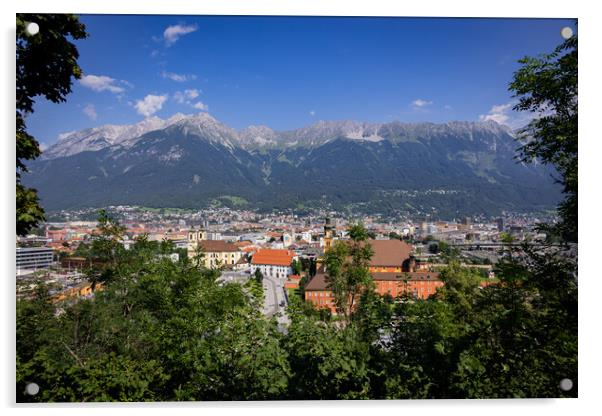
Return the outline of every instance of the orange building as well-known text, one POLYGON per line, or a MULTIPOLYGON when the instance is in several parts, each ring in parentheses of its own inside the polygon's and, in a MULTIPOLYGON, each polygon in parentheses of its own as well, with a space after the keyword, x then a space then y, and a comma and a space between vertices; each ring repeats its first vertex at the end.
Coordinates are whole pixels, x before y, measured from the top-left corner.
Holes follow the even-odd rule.
POLYGON ((395 298, 405 293, 411 295, 416 298, 425 299, 434 294, 438 288, 445 284, 439 278, 439 273, 434 272, 414 271, 416 272, 392 273, 377 273, 371 274, 376 285, 376 292, 382 295, 388 294, 395 298))
POLYGON ((288 280, 285 283, 284 287, 287 289, 295 289, 299 288, 299 283, 301 279, 301 277, 302 276, 293 274, 288 276, 288 280))
POLYGON ((373 255, 370 262, 369 269, 370 273, 399 273, 406 271, 414 270, 414 263, 412 255, 411 257, 412 246, 397 239, 390 240, 370 240, 369 242, 373 251, 373 255))
MULTIPOLYGON (((416 263, 411 253, 412 247, 408 244, 399 240, 369 240, 373 253, 369 266, 369 272, 375 284, 377 293, 381 295, 388 294, 394 298, 406 293, 420 299, 425 299, 436 292, 437 288, 443 286, 443 282, 439 278, 439 273, 426 270, 417 270, 416 263)), ((336 313, 336 307, 332 291, 328 289, 327 274, 322 266, 318 272, 305 287, 305 299, 316 307, 330 309, 332 313, 336 313)))
POLYGON ((85 297, 89 297, 96 291, 102 291, 103 287, 101 283, 96 283, 94 290, 92 288, 92 284, 89 282, 84 282, 74 287, 69 288, 53 296, 52 299, 53 302, 59 302, 71 298, 85 297))
POLYGON ((297 257, 293 251, 280 249, 260 249, 253 255, 251 263, 251 273, 255 273, 258 268, 264 276, 280 278, 286 278, 292 274, 291 262, 297 257))
MULTIPOLYGON (((375 292, 382 296, 387 294, 395 298, 405 293, 413 296, 419 299, 425 299, 434 294, 438 288, 444 285, 437 272, 405 272, 401 273, 370 273, 376 287, 375 292)), ((311 303, 318 308, 326 308, 330 309, 332 313, 336 313, 336 305, 332 291, 329 289, 325 273, 320 272, 305 286, 305 300, 311 303)))
POLYGON ((53 242, 60 241, 58 242, 66 241, 67 231, 64 229, 59 229, 55 230, 51 229, 47 229, 46 232, 46 237, 51 239, 53 242))
POLYGON ((99 260, 95 260, 87 259, 83 257, 66 257, 61 260, 61 268, 66 269, 82 270, 85 268, 95 266, 101 266, 105 264, 105 262, 99 260))

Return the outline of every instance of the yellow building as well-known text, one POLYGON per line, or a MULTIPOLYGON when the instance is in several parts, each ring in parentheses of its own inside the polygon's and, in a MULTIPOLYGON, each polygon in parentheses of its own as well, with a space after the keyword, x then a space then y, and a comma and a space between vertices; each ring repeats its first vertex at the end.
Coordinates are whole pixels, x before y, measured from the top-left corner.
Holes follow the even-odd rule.
POLYGON ((207 240, 207 235, 206 231, 202 230, 196 230, 193 228, 189 231, 188 236, 189 246, 192 244, 196 244, 198 241, 207 240))
POLYGON ((104 286, 100 283, 96 283, 94 290, 90 282, 84 282, 74 287, 69 288, 62 291, 52 297, 52 302, 59 302, 71 298, 84 297, 88 297, 92 295, 94 291, 102 291, 104 286))
POLYGON ((224 266, 229 268, 234 266, 242 258, 244 254, 237 245, 220 240, 206 240, 207 232, 200 230, 196 232, 194 229, 189 232, 188 239, 188 257, 193 259, 196 255, 199 248, 202 253, 203 265, 208 268, 216 268, 224 266))

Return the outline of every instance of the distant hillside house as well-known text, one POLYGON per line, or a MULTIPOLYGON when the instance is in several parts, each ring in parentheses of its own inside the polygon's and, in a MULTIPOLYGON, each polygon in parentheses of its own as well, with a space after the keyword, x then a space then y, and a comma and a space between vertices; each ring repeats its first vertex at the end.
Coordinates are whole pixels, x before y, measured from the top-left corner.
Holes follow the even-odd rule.
POLYGON ((294 272, 292 272, 291 263, 296 257, 295 253, 289 250, 281 249, 261 249, 253 255, 251 263, 251 273, 255 273, 258 268, 264 276, 285 279, 294 272))
POLYGON ((226 267, 231 268, 240 261, 244 254, 237 245, 220 240, 206 240, 202 239, 207 235, 202 231, 195 232, 194 230, 189 232, 188 245, 188 258, 194 258, 199 248, 203 253, 203 262, 205 267, 210 268, 226 267))

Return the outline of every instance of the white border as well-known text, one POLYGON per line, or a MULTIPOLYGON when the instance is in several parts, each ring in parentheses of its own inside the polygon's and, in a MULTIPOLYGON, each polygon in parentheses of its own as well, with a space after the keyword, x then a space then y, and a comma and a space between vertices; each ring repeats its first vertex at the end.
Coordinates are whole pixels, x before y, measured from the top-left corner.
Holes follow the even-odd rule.
POLYGON ((565 415, 574 411, 590 414, 597 405, 601 374, 598 348, 600 341, 597 299, 601 292, 599 266, 596 261, 600 245, 592 231, 598 227, 600 176, 601 135, 599 125, 600 75, 600 17, 592 1, 543 1, 507 0, 500 2, 472 1, 468 0, 440 1, 427 0, 402 2, 333 0, 232 0, 209 0, 205 1, 173 0, 154 2, 115 0, 94 1, 42 0, 13 0, 12 4, 2 3, 3 40, 0 45, 5 64, 0 69, 6 90, 0 103, 3 124, 2 153, 7 159, 2 165, 2 184, 5 202, 2 206, 3 234, 1 252, 5 272, 2 276, 3 289, 2 350, 2 405, 7 406, 10 413, 31 413, 35 408, 52 415, 80 414, 83 409, 94 414, 106 414, 108 410, 122 415, 137 409, 150 414, 164 414, 167 408, 175 408, 180 413, 244 413, 249 415, 322 413, 330 414, 343 412, 347 415, 364 414, 372 410, 394 414, 402 412, 473 415, 504 415, 527 412, 565 415), (10 406, 14 401, 14 282, 12 273, 14 261, 14 144, 12 140, 14 129, 14 16, 15 12, 65 12, 111 14, 194 14, 368 16, 513 17, 579 18, 580 46, 579 80, 580 88, 580 226, 580 341, 579 359, 580 399, 573 400, 422 401, 390 402, 317 402, 217 403, 135 405, 60 405, 38 408, 10 406))

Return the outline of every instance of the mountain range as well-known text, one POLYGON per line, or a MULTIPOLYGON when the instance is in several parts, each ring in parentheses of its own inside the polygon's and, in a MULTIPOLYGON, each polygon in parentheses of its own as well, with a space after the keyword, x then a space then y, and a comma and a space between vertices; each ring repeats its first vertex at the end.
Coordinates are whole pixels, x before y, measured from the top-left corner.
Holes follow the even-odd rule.
POLYGON ((153 116, 133 125, 107 125, 65 134, 38 159, 29 164, 30 173, 23 178, 25 184, 38 189, 42 205, 48 210, 71 209, 125 204, 158 207, 196 208, 219 205, 266 210, 292 208, 299 211, 315 208, 330 208, 352 212, 434 214, 442 217, 477 214, 497 215, 501 211, 532 211, 553 208, 560 198, 560 189, 553 179, 554 170, 536 163, 530 164, 518 163, 515 157, 518 144, 512 130, 495 122, 401 123, 368 123, 352 121, 323 121, 295 130, 277 131, 265 126, 250 126, 241 130, 231 128, 205 113, 191 115, 177 114, 165 120, 153 116))

